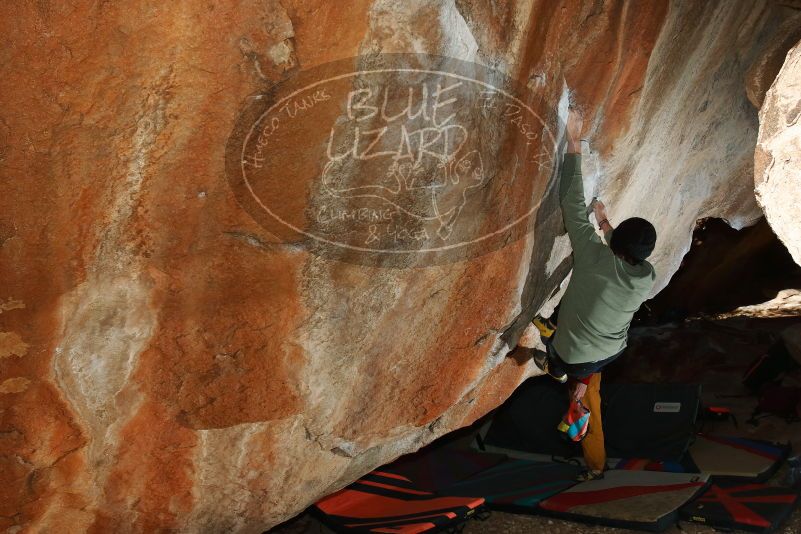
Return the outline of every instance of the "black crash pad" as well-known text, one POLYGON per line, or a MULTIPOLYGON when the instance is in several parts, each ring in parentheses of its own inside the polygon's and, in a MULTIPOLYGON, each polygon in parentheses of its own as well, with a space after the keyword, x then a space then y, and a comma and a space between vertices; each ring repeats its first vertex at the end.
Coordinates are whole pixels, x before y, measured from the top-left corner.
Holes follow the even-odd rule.
POLYGON ((481 453, 444 447, 433 448, 429 447, 402 457, 394 462, 383 467, 381 471, 388 472, 401 475, 413 481, 421 489, 429 491, 439 491, 465 479, 477 473, 498 465, 507 459, 506 455, 481 453))
MULTIPOLYGON (((700 386, 683 384, 602 384, 601 390, 603 426, 608 456, 616 458, 648 458, 654 460, 679 461, 686 451, 695 435, 695 422, 700 402, 700 386)), ((564 457, 581 456, 580 445, 563 440, 556 428, 568 406, 566 387, 546 377, 538 377, 526 381, 494 414, 486 430, 480 437, 479 448, 522 458, 530 454, 564 457)))
POLYGON ((534 513, 541 501, 558 493, 576 484, 576 477, 581 471, 578 465, 510 459, 494 467, 478 473, 446 489, 448 495, 479 495, 485 498, 488 508, 521 513, 534 513))

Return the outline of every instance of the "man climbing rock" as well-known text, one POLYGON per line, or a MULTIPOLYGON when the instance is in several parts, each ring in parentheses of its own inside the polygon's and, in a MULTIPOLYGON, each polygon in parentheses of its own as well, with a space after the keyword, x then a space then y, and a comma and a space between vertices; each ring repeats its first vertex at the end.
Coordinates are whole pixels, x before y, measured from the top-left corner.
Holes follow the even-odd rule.
MULTIPOLYGON (((567 149, 562 166, 559 195, 564 221, 573 251, 573 272, 568 286, 559 306, 558 325, 553 336, 546 341, 547 353, 536 352, 534 358, 538 366, 560 382, 570 381, 571 406, 559 428, 573 441, 581 440, 588 469, 581 477, 585 480, 602 477, 606 462, 600 408, 600 370, 619 356, 626 346, 629 326, 633 316, 653 288, 655 275, 652 265, 645 260, 653 252, 657 233, 651 223, 641 218, 628 218, 613 229, 601 201, 593 201, 592 208, 607 245, 603 243, 588 219, 581 170, 581 146, 582 116, 570 109, 567 122, 567 149)), ((542 322, 538 326, 542 332, 545 326, 542 322)))

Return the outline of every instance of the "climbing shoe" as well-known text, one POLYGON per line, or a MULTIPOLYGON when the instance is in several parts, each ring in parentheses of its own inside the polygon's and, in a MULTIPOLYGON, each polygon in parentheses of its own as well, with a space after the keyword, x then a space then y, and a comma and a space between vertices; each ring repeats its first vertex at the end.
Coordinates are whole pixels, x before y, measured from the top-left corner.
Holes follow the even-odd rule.
POLYGON ((576 481, 581 482, 585 482, 593 480, 604 479, 604 472, 600 470, 593 470, 587 469, 589 470, 585 470, 576 477, 576 481))
POLYGON ((556 327, 550 320, 537 315, 532 322, 535 325, 539 332, 541 337, 545 340, 550 339, 553 335, 555 331, 556 327))
POLYGON ((534 352, 533 359, 538 368, 556 380, 561 383, 565 383, 568 377, 565 372, 560 372, 550 366, 547 354, 544 352, 538 350, 534 352))

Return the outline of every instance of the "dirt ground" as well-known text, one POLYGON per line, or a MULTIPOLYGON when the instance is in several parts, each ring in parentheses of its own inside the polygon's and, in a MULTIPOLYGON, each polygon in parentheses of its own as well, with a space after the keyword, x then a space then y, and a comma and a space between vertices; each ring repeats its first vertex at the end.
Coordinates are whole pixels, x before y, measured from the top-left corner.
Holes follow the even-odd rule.
MULTIPOLYGON (((725 406, 732 410, 738 422, 726 421, 707 423, 704 430, 712 432, 794 443, 794 454, 801 452, 801 422, 789 422, 777 417, 768 417, 752 423, 747 422, 758 400, 743 388, 740 379, 748 364, 765 351, 782 329, 791 324, 799 322, 801 318, 754 318, 734 317, 721 320, 692 320, 673 325, 654 327, 640 327, 632 330, 628 352, 604 372, 604 380, 624 382, 669 382, 702 383, 704 403, 725 406)), ((493 512, 486 521, 472 520, 465 525, 464 534, 564 533, 593 534, 607 534, 632 532, 624 529, 595 526, 544 517, 493 512)), ((271 534, 328 534, 332 532, 307 513, 271 530, 271 534)), ((673 534, 710 534, 717 531, 709 527, 687 522, 683 522, 664 531, 673 534)), ((776 532, 784 534, 801 534, 801 507, 797 507, 790 518, 776 532)), ((788 473, 785 465, 767 483, 781 485, 788 473)), ((800 383, 801 375, 784 379, 787 384, 800 383)), ((465 443, 467 431, 457 441, 465 443)))

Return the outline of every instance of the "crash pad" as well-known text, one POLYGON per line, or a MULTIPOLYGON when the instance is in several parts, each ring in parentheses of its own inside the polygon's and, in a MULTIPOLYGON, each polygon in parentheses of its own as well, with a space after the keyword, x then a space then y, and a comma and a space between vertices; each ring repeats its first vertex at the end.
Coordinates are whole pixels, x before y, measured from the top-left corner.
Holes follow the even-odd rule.
POLYGON ((696 432, 695 424, 700 404, 701 386, 696 384, 659 383, 655 384, 603 384, 601 390, 604 433, 607 453, 610 457, 625 458, 645 458, 668 461, 679 461, 688 449, 696 432))
POLYGON ((484 503, 484 498, 472 496, 453 496, 437 494, 422 490, 406 477, 381 471, 374 471, 347 487, 317 502, 314 508, 321 520, 338 532, 359 532, 415 534, 433 532, 457 525, 473 515, 484 503))
POLYGON ((787 457, 791 449, 789 444, 782 444, 739 437, 732 437, 703 434, 697 436, 682 463, 688 471, 692 471, 705 473, 716 478, 725 477, 747 478, 752 481, 761 482, 770 477, 787 457))
POLYGON ((521 458, 527 453, 531 453, 549 456, 571 457, 582 454, 580 445, 564 440, 556 429, 568 407, 568 399, 566 386, 544 376, 527 380, 521 385, 503 405, 499 407, 480 434, 479 446, 485 450, 502 453, 521 458))
MULTIPOLYGON (((601 390, 603 426, 608 457, 621 458, 648 458, 661 461, 676 462, 684 455, 695 435, 695 423, 700 403, 700 386, 684 384, 602 384, 601 390)), ((567 391, 564 385, 540 376, 527 381, 500 407, 481 431, 477 440, 477 449, 506 454, 517 458, 536 459, 532 454, 567 458, 581 456, 581 447, 562 438, 556 428, 568 407, 567 391)))
POLYGON ((475 474, 495 466, 505 461, 508 456, 500 454, 481 453, 447 447, 436 447, 434 448, 425 448, 412 454, 404 456, 394 462, 383 467, 382 471, 401 475, 413 481, 421 489, 434 492, 442 490, 475 474))
POLYGON ((741 484, 713 484, 697 499, 681 508, 680 515, 683 520, 691 521, 717 528, 735 529, 756 532, 770 532, 779 526, 790 514, 798 499, 798 491, 790 488, 768 486, 759 483, 741 484))
POLYGON ((459 483, 453 485, 446 490, 448 495, 480 495, 486 499, 487 506, 493 509, 523 513, 534 513, 538 505, 542 500, 552 496, 576 484, 575 478, 581 471, 580 467, 568 464, 509 459, 501 464, 476 474, 459 483))
POLYGON ((612 469, 623 470, 638 470, 666 472, 683 473, 687 472, 685 466, 678 462, 649 460, 651 459, 629 458, 631 459, 608 459, 608 463, 612 469))
POLYGON ((541 502, 540 507, 551 515, 588 523, 656 531, 663 530, 676 521, 679 508, 707 486, 707 476, 700 474, 691 474, 642 471, 611 470, 606 472, 604 478, 580 483, 541 502))

